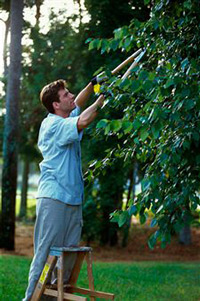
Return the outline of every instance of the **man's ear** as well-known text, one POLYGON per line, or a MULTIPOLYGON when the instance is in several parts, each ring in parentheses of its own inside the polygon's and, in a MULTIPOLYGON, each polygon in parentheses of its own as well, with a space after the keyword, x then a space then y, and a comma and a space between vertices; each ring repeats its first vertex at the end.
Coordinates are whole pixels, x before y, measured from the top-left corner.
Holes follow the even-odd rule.
POLYGON ((52 104, 54 109, 55 110, 59 109, 59 102, 54 101, 52 104))

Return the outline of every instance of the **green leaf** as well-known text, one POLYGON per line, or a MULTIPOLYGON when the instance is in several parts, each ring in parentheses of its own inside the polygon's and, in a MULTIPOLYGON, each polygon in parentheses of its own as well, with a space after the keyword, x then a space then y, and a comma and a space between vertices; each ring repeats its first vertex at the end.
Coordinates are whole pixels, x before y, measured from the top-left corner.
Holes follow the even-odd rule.
POLYGON ((164 234, 162 234, 161 239, 161 248, 165 248, 168 243, 170 243, 171 238, 171 234, 168 232, 164 234))
POLYGON ((125 89, 129 88, 130 84, 130 83, 129 79, 126 78, 124 79, 120 82, 119 86, 121 89, 125 89))
POLYGON ((142 70, 139 74, 139 80, 145 81, 148 77, 149 75, 147 71, 146 70, 142 70))
POLYGON ((105 128, 107 125, 109 121, 106 119, 102 119, 97 123, 96 128, 105 128))
POLYGON ((140 128, 142 124, 138 119, 135 119, 133 122, 133 128, 136 130, 140 128))
POLYGON ((149 179, 144 179, 141 181, 142 191, 144 191, 148 190, 149 186, 150 188, 150 183, 149 179))
POLYGON ((103 41, 102 39, 101 50, 101 54, 102 54, 108 50, 109 48, 109 42, 108 41, 104 39, 103 41))
POLYGON ((149 135, 149 133, 147 127, 146 127, 142 128, 142 130, 140 132, 140 136, 142 141, 145 141, 146 139, 149 135))
POLYGON ((188 1, 184 1, 183 6, 184 4, 184 8, 186 8, 190 10, 192 8, 192 4, 191 0, 186 0, 188 1))
POLYGON ((148 241, 148 245, 150 249, 154 249, 157 239, 155 235, 155 233, 151 235, 148 241))
POLYGON ((85 42, 85 44, 86 44, 92 41, 92 38, 88 38, 85 42))
POLYGON ((131 43, 131 39, 130 38, 126 38, 124 43, 124 47, 127 49, 129 47, 131 43))
POLYGON ((198 132, 196 131, 194 131, 192 135, 195 141, 199 141, 199 139, 200 137, 198 132))
POLYGON ((140 143, 139 139, 137 138, 138 137, 134 138, 134 143, 139 145, 140 143))
POLYGON ((114 51, 116 51, 119 45, 119 41, 117 40, 112 40, 110 44, 110 48, 114 51))
POLYGON ((159 123, 155 123, 157 124, 153 125, 151 129, 155 140, 156 139, 159 137, 160 131, 160 124, 159 123))
POLYGON ((154 217, 154 219, 152 219, 150 226, 153 227, 157 225, 157 221, 154 217))
POLYGON ((115 39, 119 39, 123 37, 123 32, 121 28, 117 28, 119 29, 115 29, 114 32, 114 37, 115 39))
POLYGON ((169 70, 173 69, 172 68, 172 66, 170 62, 167 62, 166 64, 166 68, 169 70))
POLYGON ((89 50, 91 50, 97 48, 98 44, 99 44, 99 40, 97 39, 93 40, 93 41, 89 43, 89 50))
POLYGON ((189 62, 188 58, 185 58, 181 63, 181 67, 183 71, 186 67, 187 65, 188 67, 189 62))
POLYGON ((96 47, 98 51, 101 47, 102 45, 102 40, 98 40, 97 46, 96 47))
POLYGON ((129 121, 123 121, 122 125, 122 129, 123 129, 125 134, 130 133, 131 132, 133 128, 133 124, 129 121))
POLYGON ((123 226, 127 220, 128 216, 128 212, 126 211, 122 211, 119 216, 119 218, 118 223, 119 227, 123 226))
POLYGON ((143 215, 140 215, 139 219, 140 217, 140 223, 143 224, 145 223, 147 218, 145 214, 141 214, 143 215))
POLYGON ((106 127, 104 132, 106 136, 110 131, 110 122, 106 127))
POLYGON ((97 69, 98 70, 94 72, 96 73, 93 73, 94 76, 98 75, 100 73, 104 70, 104 67, 99 67, 101 68, 97 69))
POLYGON ((136 215, 138 211, 138 210, 136 206, 137 205, 132 205, 129 209, 129 215, 136 215))
MULTIPOLYGON (((192 99, 187 99, 184 103, 184 107, 188 110, 190 110, 194 108, 196 104, 194 100, 192 99)), ((188 88, 187 92, 187 96, 190 92, 190 91, 188 88)))
POLYGON ((166 87, 166 89, 171 86, 174 85, 174 80, 170 78, 169 78, 164 86, 165 89, 166 87))
POLYGON ((155 74, 154 72, 150 72, 148 76, 148 78, 151 82, 152 81, 154 80, 156 75, 155 74))
MULTIPOLYGON (((183 148, 185 149, 189 149, 191 144, 190 141, 186 140, 183 142, 183 148)), ((200 164, 200 161, 199 162, 200 164)))
POLYGON ((122 125, 122 124, 121 120, 112 120, 110 124, 110 130, 114 131, 115 132, 119 131, 121 129, 122 125))
POLYGON ((114 212, 110 213, 110 218, 111 222, 117 222, 118 224, 119 219, 119 215, 120 215, 119 211, 115 210, 114 212))
POLYGON ((134 92, 138 92, 142 87, 140 85, 140 81, 136 80, 132 81, 131 87, 131 91, 134 92))

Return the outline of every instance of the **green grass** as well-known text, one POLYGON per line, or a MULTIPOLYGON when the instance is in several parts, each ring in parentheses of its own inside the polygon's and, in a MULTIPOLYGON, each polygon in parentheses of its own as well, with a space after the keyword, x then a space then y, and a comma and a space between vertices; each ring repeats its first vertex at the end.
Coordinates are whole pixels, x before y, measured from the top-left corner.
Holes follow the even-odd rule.
MULTIPOLYGON (((95 282, 95 289, 113 293, 116 295, 116 301, 170 301, 189 301, 200 300, 200 263, 169 263, 147 262, 117 263, 106 263, 94 262, 93 271, 95 282)), ((31 260, 24 257, 8 256, 0 256, 0 300, 7 301, 18 301, 22 299, 27 283, 27 279, 29 267, 31 260)), ((79 281, 79 285, 88 288, 86 267, 84 264, 79 281)))

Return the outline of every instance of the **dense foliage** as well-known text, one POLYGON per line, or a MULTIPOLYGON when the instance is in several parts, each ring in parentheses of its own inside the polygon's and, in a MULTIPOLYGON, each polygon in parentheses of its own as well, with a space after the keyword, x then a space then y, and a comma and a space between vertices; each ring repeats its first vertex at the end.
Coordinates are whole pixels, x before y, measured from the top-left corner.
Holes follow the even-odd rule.
MULTIPOLYGON (((164 246, 174 231, 179 232, 183 224, 190 224, 199 203, 199 170, 200 156, 198 152, 200 139, 199 130, 199 53, 198 48, 200 37, 199 16, 200 8, 197 0, 177 1, 162 0, 112 1, 85 0, 85 6, 90 17, 89 23, 82 23, 81 8, 80 15, 61 20, 62 11, 59 16, 52 13, 49 20, 49 31, 45 34, 41 32, 39 25, 40 13, 36 14, 36 26, 32 26, 26 21, 23 33, 32 43, 23 46, 23 69, 20 110, 20 154, 31 161, 39 158, 36 145, 39 126, 42 119, 46 114, 39 101, 39 92, 45 84, 62 77, 67 80, 69 89, 77 94, 90 80, 94 71, 101 66, 110 70, 139 48, 146 48, 146 53, 140 65, 134 69, 130 78, 125 80, 113 76, 108 72, 110 79, 102 89, 110 91, 113 96, 108 98, 107 103, 101 111, 97 120, 86 130, 82 144, 83 169, 87 174, 84 208, 84 234, 87 241, 97 239, 103 244, 109 243, 114 246, 118 240, 118 229, 116 223, 110 224, 110 213, 113 212, 112 217, 123 228, 125 237, 129 228, 131 216, 139 214, 141 223, 146 223, 147 211, 151 210, 154 215, 151 226, 159 226, 157 230, 148 243, 152 248, 158 238, 164 246), (142 192, 135 197, 136 177, 142 179, 142 192), (74 28, 72 23, 79 19, 79 26, 74 28), (91 41, 87 50, 86 40, 91 41), (100 40, 100 36, 106 39, 100 40)), ((38 13, 41 2, 26 1, 26 5, 32 6, 38 2, 38 13)), ((4 1, 0 1, 1 7, 7 10, 4 6, 4 1)))
MULTIPOLYGON (((116 77, 111 77, 109 82, 112 86, 103 89, 112 90, 114 96, 109 98, 108 104, 103 108, 104 118, 96 125, 100 136, 103 132, 107 139, 114 137, 123 140, 123 146, 121 143, 113 145, 106 154, 107 164, 111 164, 119 157, 124 159, 127 166, 133 157, 143 164, 144 177, 142 181, 142 192, 129 202, 129 209, 124 211, 117 211, 113 213, 113 220, 122 225, 130 215, 139 213, 141 223, 146 222, 147 212, 150 208, 154 215, 151 225, 159 228, 149 240, 149 244, 151 248, 160 239, 163 247, 169 242, 171 233, 180 231, 183 224, 193 222, 193 212, 200 203, 198 191, 200 176, 200 157, 199 153, 200 135, 200 115, 199 110, 200 106, 199 91, 200 60, 199 53, 200 33, 199 16, 200 12, 199 1, 195 0, 179 1, 157 0, 152 10, 150 19, 146 22, 140 22, 134 18, 130 25, 115 30, 113 38, 104 40, 95 39, 90 42, 89 49, 99 48, 103 51, 111 53, 117 49, 121 49, 129 54, 141 47, 146 49, 146 56, 141 64, 134 69, 130 78, 123 80, 116 77), (122 118, 112 120, 106 117, 108 110, 120 110, 124 113, 122 118)), ((105 157, 100 165, 97 161, 95 171, 102 169, 105 162, 105 157)), ((146 0, 146 5, 150 2, 146 0)))

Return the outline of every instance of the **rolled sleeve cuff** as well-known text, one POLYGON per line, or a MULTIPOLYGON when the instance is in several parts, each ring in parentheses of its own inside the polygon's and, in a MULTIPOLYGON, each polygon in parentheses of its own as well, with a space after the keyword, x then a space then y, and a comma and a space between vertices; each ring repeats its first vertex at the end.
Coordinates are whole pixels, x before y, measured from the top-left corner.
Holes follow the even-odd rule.
POLYGON ((74 131, 74 137, 76 137, 76 140, 81 141, 82 139, 83 134, 83 130, 82 129, 79 133, 77 125, 79 117, 78 115, 77 117, 73 117, 74 121, 73 119, 74 125, 73 129, 74 131))

